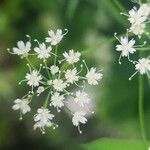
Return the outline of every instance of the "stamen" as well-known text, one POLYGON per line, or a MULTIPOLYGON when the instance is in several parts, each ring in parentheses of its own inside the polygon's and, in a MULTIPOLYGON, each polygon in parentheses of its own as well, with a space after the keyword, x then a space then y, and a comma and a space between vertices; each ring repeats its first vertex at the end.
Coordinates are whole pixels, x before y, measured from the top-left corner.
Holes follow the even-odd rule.
POLYGON ((120 12, 120 15, 123 15, 128 17, 130 16, 122 12, 120 12))
POLYGON ((119 64, 121 64, 122 52, 119 57, 119 61, 118 59, 119 64))
POLYGON ((86 60, 82 60, 88 72, 89 72, 89 70, 85 61, 86 60))
POLYGON ((63 60, 58 60, 59 65, 60 64, 67 59, 61 59, 63 60))
POLYGON ((40 73, 41 70, 43 65, 41 63, 40 66, 38 73, 40 73))
POLYGON ((31 66, 28 64, 27 65, 31 74, 32 71, 31 66))
POLYGON ((129 80, 133 80, 131 79, 140 71, 138 70, 129 78, 129 80))
POLYGON ((83 69, 83 64, 81 64, 80 67, 81 68, 79 72, 78 71, 77 75, 81 73, 83 69))
POLYGON ((31 36, 30 35, 26 35, 27 38, 29 38, 29 42, 31 43, 31 36))
POLYGON ((60 112, 61 111, 57 106, 56 109, 57 107, 57 112, 60 112))
POLYGON ((20 111, 20 115, 19 120, 22 120, 23 119, 22 114, 20 111))
POLYGON ((67 34, 69 32, 68 29, 64 29, 65 33, 64 32, 63 36, 67 34))
POLYGON ((40 44, 38 40, 37 39, 33 40, 38 43, 39 47, 40 45, 40 44))
POLYGON ((25 79, 23 80, 22 80, 17 84, 21 85, 22 83, 28 81, 25 79))
POLYGON ((78 124, 78 130, 80 134, 82 134, 82 130, 81 132, 80 127, 78 124))
POLYGON ((16 53, 11 52, 9 47, 8 49, 7 47, 7 51, 11 54, 15 54, 16 53))
POLYGON ((143 44, 134 46, 132 46, 136 48, 145 46, 147 42, 145 41, 144 40, 143 44))
POLYGON ((81 88, 84 87, 80 85, 75 82, 74 83, 77 87, 81 88))
POLYGON ((129 62, 132 62, 133 64, 133 60, 131 60, 129 55, 128 53, 128 58, 129 62))
POLYGON ((120 39, 117 37, 117 33, 115 31, 114 36, 120 43, 121 43, 120 39))

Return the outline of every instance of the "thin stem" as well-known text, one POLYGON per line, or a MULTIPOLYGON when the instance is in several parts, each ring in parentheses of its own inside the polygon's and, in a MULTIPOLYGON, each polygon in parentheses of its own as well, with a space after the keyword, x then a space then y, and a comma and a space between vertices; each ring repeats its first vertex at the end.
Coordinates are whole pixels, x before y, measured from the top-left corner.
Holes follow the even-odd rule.
POLYGON ((47 65, 47 61, 44 61, 45 67, 47 68, 45 68, 47 72, 49 79, 51 76, 49 70, 47 69, 48 67, 47 65))
POLYGON ((150 51, 150 47, 147 47, 143 48, 136 48, 136 50, 141 51, 150 51))
POLYGON ((55 50, 55 51, 54 64, 55 66, 56 64, 57 52, 57 44, 55 50))
POLYGON ((44 107, 46 108, 48 104, 48 102, 51 92, 51 90, 50 90, 44 103, 44 107))
POLYGON ((144 114, 144 110, 143 106, 144 100, 144 83, 143 76, 139 75, 139 117, 141 132, 142 137, 145 147, 145 149, 147 149, 146 144, 146 133, 145 129, 144 114))
POLYGON ((36 68, 32 65, 32 64, 28 57, 26 57, 26 59, 30 66, 34 69, 36 68))

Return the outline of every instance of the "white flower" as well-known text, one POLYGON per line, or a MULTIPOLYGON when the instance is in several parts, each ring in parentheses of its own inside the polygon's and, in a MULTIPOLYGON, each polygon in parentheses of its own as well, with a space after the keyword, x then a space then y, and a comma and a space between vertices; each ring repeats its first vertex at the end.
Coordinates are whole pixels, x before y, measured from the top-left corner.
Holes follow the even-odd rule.
POLYGON ((39 86, 37 90, 38 96, 45 90, 43 86, 39 86))
POLYGON ((78 52, 74 52, 73 48, 72 50, 69 50, 69 53, 65 52, 64 51, 63 55, 68 63, 71 64, 73 64, 79 61, 80 57, 81 54, 78 52))
POLYGON ((150 5, 145 3, 146 4, 142 4, 139 9, 138 12, 141 16, 143 16, 147 18, 150 13, 150 5))
POLYGON ((146 19, 146 17, 141 15, 137 9, 137 8, 134 7, 134 8, 129 11, 129 16, 128 20, 129 20, 131 24, 138 23, 143 23, 146 19))
POLYGON ((133 76, 135 76, 139 71, 141 75, 146 74, 149 76, 147 77, 150 77, 149 74, 150 68, 150 59, 146 58, 142 58, 138 60, 139 61, 135 63, 137 63, 135 66, 135 70, 138 70, 128 79, 131 80, 133 76))
POLYGON ((25 77, 27 80, 27 84, 30 86, 35 86, 33 87, 39 86, 39 82, 42 80, 42 76, 40 75, 38 71, 34 70, 30 73, 27 73, 26 77, 25 77))
POLYGON ((55 65, 54 65, 50 67, 51 73, 52 75, 56 74, 59 70, 59 68, 55 65))
POLYGON ((137 71, 138 69, 141 75, 142 75, 148 72, 149 70, 150 72, 150 59, 146 58, 142 58, 141 60, 140 58, 138 62, 135 66, 137 71))
POLYGON ((14 101, 14 105, 12 107, 13 110, 20 110, 22 114, 24 114, 30 111, 31 111, 31 109, 29 105, 28 106, 29 102, 27 99, 17 99, 14 101))
POLYGON ((64 81, 60 79, 56 79, 54 80, 53 81, 53 86, 56 91, 63 91, 66 87, 66 83, 64 82, 62 82, 64 81))
POLYGON ((54 119, 54 115, 50 113, 50 111, 46 108, 40 108, 37 110, 37 114, 35 114, 34 119, 35 123, 36 122, 34 126, 34 130, 38 128, 41 128, 39 129, 43 132, 41 133, 45 133, 45 127, 52 127, 54 124, 52 122, 53 117, 54 119))
POLYGON ((102 79, 103 74, 102 73, 96 72, 96 68, 93 68, 93 67, 87 72, 86 76, 87 80, 90 85, 97 85, 98 84, 98 80, 102 79))
POLYGON ((22 41, 18 41, 17 44, 18 47, 14 47, 13 49, 13 53, 18 55, 22 57, 21 58, 27 57, 29 52, 31 49, 31 43, 29 41, 25 43, 22 41))
POLYGON ((121 56, 123 56, 127 57, 129 54, 130 52, 132 54, 136 51, 134 47, 135 41, 136 40, 132 39, 129 41, 127 37, 123 37, 125 38, 121 37, 120 40, 120 44, 118 45, 116 45, 116 49, 117 51, 121 51, 121 56))
POLYGON ((145 27, 146 27, 144 23, 135 23, 137 24, 132 24, 130 28, 130 32, 131 32, 140 37, 141 37, 141 36, 145 31, 145 27))
POLYGON ((85 117, 86 114, 84 113, 86 112, 80 111, 76 112, 73 114, 73 116, 72 121, 73 125, 78 127, 79 133, 83 133, 82 132, 80 129, 79 125, 80 123, 84 124, 88 121, 87 120, 85 117))
POLYGON ((49 37, 46 38, 46 42, 51 43, 51 45, 57 45, 62 39, 64 35, 63 33, 62 35, 62 30, 61 29, 57 29, 56 33, 55 34, 53 30, 48 31, 49 37))
POLYGON ((48 80, 47 83, 48 85, 52 85, 53 83, 53 81, 52 80, 48 80))
POLYGON ((78 91, 75 93, 75 97, 76 96, 74 100, 78 105, 82 107, 86 104, 88 104, 90 100, 87 93, 86 93, 82 91, 78 91))
MULTIPOLYGON (((64 95, 60 95, 60 93, 56 92, 52 95, 51 100, 50 107, 52 105, 53 106, 58 108, 56 109, 63 107, 64 105, 63 99, 64 101, 64 98, 65 100, 64 95)), ((59 113, 59 110, 58 111, 59 113)))
POLYGON ((52 48, 51 46, 47 47, 46 47, 45 43, 41 43, 40 45, 39 43, 39 47, 35 47, 34 50, 38 55, 38 58, 41 59, 46 59, 50 57, 51 56, 51 52, 52 48))
POLYGON ((70 70, 71 69, 66 70, 65 74, 65 78, 66 78, 68 83, 74 83, 74 82, 79 80, 79 76, 77 76, 77 71, 75 67, 74 69, 70 70))

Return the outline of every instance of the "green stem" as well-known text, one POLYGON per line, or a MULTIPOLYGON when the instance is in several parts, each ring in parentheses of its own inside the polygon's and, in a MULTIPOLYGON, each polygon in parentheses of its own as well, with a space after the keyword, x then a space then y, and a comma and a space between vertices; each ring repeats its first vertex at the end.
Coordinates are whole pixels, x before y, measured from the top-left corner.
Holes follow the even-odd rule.
POLYGON ((57 45, 56 45, 54 58, 54 65, 56 65, 57 52, 57 45))
POLYGON ((43 107, 47 108, 48 104, 48 102, 51 92, 51 90, 50 90, 44 103, 43 107))
POLYGON ((50 73, 48 69, 47 61, 44 61, 44 62, 48 76, 50 78, 51 77, 50 73))
POLYGON ((136 48, 136 50, 141 51, 150 51, 150 47, 147 47, 143 48, 136 48))
POLYGON ((139 117, 141 132, 142 138, 146 149, 146 133, 145 129, 144 114, 144 107, 143 109, 144 105, 143 107, 144 99, 144 83, 143 76, 141 75, 139 75, 139 117))
POLYGON ((28 57, 26 57, 26 59, 30 66, 34 69, 35 69, 28 57))

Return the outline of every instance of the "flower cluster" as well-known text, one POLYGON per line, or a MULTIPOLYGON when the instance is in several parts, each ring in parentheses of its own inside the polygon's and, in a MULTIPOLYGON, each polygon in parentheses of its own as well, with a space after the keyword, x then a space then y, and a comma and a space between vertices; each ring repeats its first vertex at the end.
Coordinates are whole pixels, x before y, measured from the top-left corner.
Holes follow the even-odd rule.
MULTIPOLYGON (((64 36, 68 32, 65 28, 66 33, 65 31, 64 35, 62 30, 58 29, 55 33, 53 30, 48 31, 48 37, 45 38, 45 42, 40 43, 38 40, 33 40, 37 43, 36 47, 32 48, 30 35, 26 35, 30 40, 26 42, 21 41, 17 42, 17 47, 14 47, 11 52, 10 49, 8 49, 11 54, 15 54, 27 60, 27 65, 30 71, 25 75, 25 79, 18 83, 26 82, 31 89, 27 93, 27 94, 20 99, 16 99, 11 109, 20 111, 20 119, 22 119, 22 115, 27 113, 31 111, 30 103, 32 102, 33 97, 37 96, 46 95, 42 93, 47 93, 44 102, 43 100, 43 105, 38 108, 36 113, 33 118, 35 122, 33 129, 39 128, 45 134, 45 127, 51 127, 54 129, 59 126, 54 121, 55 116, 52 112, 52 107, 56 109, 59 113, 63 108, 67 107, 67 97, 71 96, 75 103, 79 105, 80 107, 84 107, 89 104, 91 100, 89 96, 85 91, 85 84, 93 85, 97 85, 99 80, 101 80, 103 75, 99 69, 98 71, 95 67, 88 68, 85 60, 81 59, 81 53, 72 49, 68 52, 64 52, 62 55, 63 58, 59 59, 58 50, 58 45, 64 36), (29 57, 36 57, 42 62, 37 69, 30 61, 29 57), (74 92, 72 92, 71 89, 78 89, 74 92), (49 66, 50 62, 53 65, 49 66), (84 72, 86 74, 83 76, 84 72)), ((87 122, 86 113, 87 112, 81 111, 72 112, 70 109, 69 111, 72 116, 72 122, 74 126, 78 127, 79 132, 82 133, 80 129, 80 124, 84 124, 87 122)))
POLYGON ((119 59, 119 64, 121 64, 121 58, 123 57, 127 57, 129 61, 135 65, 135 68, 136 72, 128 79, 131 80, 133 76, 137 74, 139 72, 141 75, 146 74, 150 78, 149 72, 150 70, 150 59, 149 57, 145 58, 141 58, 137 61, 134 61, 130 59, 129 55, 134 53, 138 50, 145 48, 144 46, 146 45, 146 41, 144 41, 144 43, 140 45, 135 45, 136 41, 135 38, 133 38, 129 39, 129 35, 130 36, 137 36, 140 40, 143 34, 148 35, 148 34, 145 29, 149 19, 150 13, 150 4, 144 3, 146 4, 138 4, 140 5, 139 8, 135 7, 129 11, 129 14, 120 13, 128 17, 128 20, 130 24, 130 27, 127 31, 126 35, 119 38, 117 37, 117 33, 114 34, 115 38, 120 42, 118 43, 120 44, 116 45, 116 51, 122 52, 121 53, 119 59), (129 34, 130 32, 130 35, 129 34))
POLYGON ((144 3, 146 4, 139 4, 140 6, 139 8, 135 7, 129 11, 129 14, 120 13, 127 16, 128 17, 128 21, 129 21, 131 25, 129 31, 130 32, 131 32, 136 35, 140 38, 141 38, 141 37, 145 32, 146 24, 147 24, 149 20, 150 10, 150 4, 144 3))

